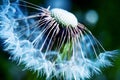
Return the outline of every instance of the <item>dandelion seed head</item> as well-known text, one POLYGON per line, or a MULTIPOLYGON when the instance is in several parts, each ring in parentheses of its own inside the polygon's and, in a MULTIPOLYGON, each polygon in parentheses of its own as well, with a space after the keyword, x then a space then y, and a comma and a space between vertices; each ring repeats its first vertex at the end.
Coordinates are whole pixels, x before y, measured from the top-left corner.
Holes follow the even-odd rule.
POLYGON ((77 18, 71 13, 65 10, 58 8, 54 8, 51 10, 51 14, 53 17, 54 18, 61 24, 64 24, 62 25, 67 26, 76 27, 78 24, 77 18))
MULTIPOLYGON (((100 43, 84 25, 78 22, 76 17, 71 13, 65 10, 56 8, 49 10, 45 8, 29 3, 23 0, 21 1, 25 3, 37 7, 30 7, 39 10, 40 13, 38 13, 31 15, 27 15, 23 13, 19 6, 22 5, 20 6, 29 7, 24 5, 21 4, 20 3, 18 7, 18 1, 14 3, 11 3, 7 5, 5 3, 5 5, 4 9, 1 9, 0 16, 0 36, 4 41, 4 50, 9 51, 7 52, 11 55, 10 59, 17 61, 20 63, 25 64, 25 69, 33 70, 39 72, 39 75, 46 75, 46 79, 51 79, 55 77, 59 79, 62 77, 66 80, 73 80, 71 79, 80 80, 86 80, 84 79, 89 78, 94 74, 99 74, 101 71, 100 67, 101 68, 112 65, 109 59, 109 58, 113 58, 113 56, 118 52, 114 51, 106 51, 102 46, 100 43)), ((8 2, 10 1, 8 0, 4 0, 8 2)))

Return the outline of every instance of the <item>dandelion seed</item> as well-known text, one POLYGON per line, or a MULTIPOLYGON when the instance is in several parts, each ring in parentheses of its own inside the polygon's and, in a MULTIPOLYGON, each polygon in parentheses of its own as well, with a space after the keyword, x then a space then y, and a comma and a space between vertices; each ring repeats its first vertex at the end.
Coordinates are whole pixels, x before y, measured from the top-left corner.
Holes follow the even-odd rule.
POLYGON ((5 50, 9 52, 11 55, 10 59, 17 60, 21 63, 26 64, 25 69, 30 69, 36 71, 37 71, 41 74, 45 74, 46 75, 46 79, 52 79, 52 77, 61 78, 61 76, 66 80, 70 80, 74 79, 76 80, 90 78, 93 74, 97 74, 102 71, 99 69, 102 67, 110 66, 112 65, 108 58, 113 58, 113 54, 116 54, 117 51, 105 51, 105 50, 99 42, 85 26, 78 22, 77 18, 71 13, 67 11, 62 9, 56 8, 50 10, 22 0, 20 2, 26 3, 27 5, 28 6, 18 3, 19 1, 12 3, 10 3, 9 0, 4 0, 9 2, 8 6, 7 4, 5 6, 3 2, 4 10, 2 5, 1 7, 0 18, 0 37, 5 40, 4 42, 5 46, 5 50), (31 8, 35 9, 39 11, 39 13, 29 16, 26 15, 21 11, 19 6, 22 6, 31 8))

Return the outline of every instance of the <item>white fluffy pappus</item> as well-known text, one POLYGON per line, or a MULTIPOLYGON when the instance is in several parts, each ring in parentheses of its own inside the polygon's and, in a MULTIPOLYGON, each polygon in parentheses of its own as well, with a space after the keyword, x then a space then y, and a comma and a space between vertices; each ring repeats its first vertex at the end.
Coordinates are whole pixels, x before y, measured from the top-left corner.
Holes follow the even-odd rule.
POLYGON ((26 65, 25 68, 26 69, 37 71, 41 74, 45 74, 46 75, 46 79, 53 79, 51 78, 55 77, 58 79, 62 78, 66 80, 73 80, 71 79, 78 80, 83 80, 87 78, 89 78, 94 74, 98 74, 101 72, 100 68, 101 68, 112 65, 110 61, 111 57, 112 59, 117 52, 118 51, 106 51, 102 46, 92 34, 85 26, 78 22, 77 23, 77 18, 71 13, 61 9, 53 9, 52 11, 48 9, 40 7, 31 3, 21 0, 20 2, 26 3, 28 5, 19 4, 19 1, 13 2, 15 3, 10 3, 9 0, 4 0, 2 5, 0 7, 0 36, 4 41, 4 49, 9 52, 10 55, 12 60, 19 61, 19 63, 22 63, 26 65), (19 6, 30 7, 28 8, 33 8, 39 11, 39 13, 33 15, 28 16, 25 12, 28 13, 26 11, 23 13, 19 6), (74 20, 69 20, 69 19, 73 19, 74 20), (69 16, 70 13, 70 18, 69 16))

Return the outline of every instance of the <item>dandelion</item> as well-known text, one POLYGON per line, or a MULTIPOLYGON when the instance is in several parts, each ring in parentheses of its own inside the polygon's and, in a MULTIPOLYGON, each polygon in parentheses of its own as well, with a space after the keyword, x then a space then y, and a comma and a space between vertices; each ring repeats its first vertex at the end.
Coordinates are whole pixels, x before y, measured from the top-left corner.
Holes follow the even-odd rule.
POLYGON ((22 2, 28 4, 27 6, 23 4, 21 4, 17 1, 12 3, 8 0, 4 0, 2 6, 1 4, 0 21, 0 36, 4 41, 4 49, 9 52, 11 56, 10 59, 17 61, 19 61, 19 63, 21 63, 25 64, 25 69, 29 69, 31 70, 38 71, 40 75, 41 74, 45 74, 46 75, 46 79, 51 79, 55 77, 59 79, 63 77, 63 79, 68 80, 73 80, 71 79, 78 80, 83 80, 87 78, 90 78, 93 74, 97 74, 101 72, 100 68, 112 65, 110 61, 110 60, 116 52, 117 51, 106 51, 99 42, 92 34, 83 24, 79 23, 76 17, 71 13, 67 11, 62 9, 56 8, 50 10, 49 7, 47 9, 25 1, 21 0, 20 2, 22 2), (19 6, 22 6, 32 8, 37 10, 40 12, 33 15, 28 16, 27 13, 29 12, 23 12, 20 8, 19 6))

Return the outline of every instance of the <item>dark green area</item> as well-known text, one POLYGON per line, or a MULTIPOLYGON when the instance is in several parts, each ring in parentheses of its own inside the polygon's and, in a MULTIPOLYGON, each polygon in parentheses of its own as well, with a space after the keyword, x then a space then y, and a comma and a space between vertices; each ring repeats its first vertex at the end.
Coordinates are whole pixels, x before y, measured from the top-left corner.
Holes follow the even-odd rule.
MULTIPOLYGON (((106 50, 111 50, 120 49, 120 0, 69 0, 73 2, 71 2, 71 11, 74 13, 78 12, 77 16, 79 16, 79 11, 83 11, 82 12, 83 15, 86 11, 91 9, 96 10, 99 16, 99 19, 97 23, 94 27, 92 27, 89 25, 87 26, 91 31, 96 38, 100 41, 102 42, 102 44, 106 50)), ((23 66, 21 65, 17 65, 17 62, 12 61, 8 59, 9 57, 8 53, 3 51, 1 45, 0 54, 0 80, 43 80, 45 79, 44 76, 41 76, 37 77, 37 73, 33 73, 33 72, 28 70, 24 71, 23 70, 23 66)), ((119 57, 114 61, 113 61, 114 63, 112 67, 106 68, 102 70, 103 72, 103 74, 96 75, 96 76, 91 79, 92 80, 120 80, 120 57, 119 57)), ((45 7, 45 1, 43 0, 27 0, 30 2, 35 4, 40 5, 45 7)), ((86 25, 83 20, 78 20, 80 21, 86 25)))

